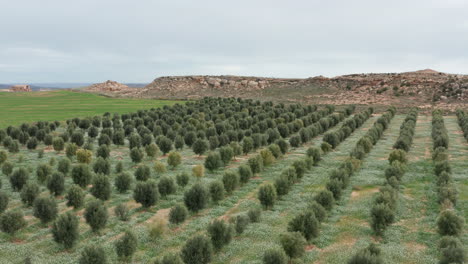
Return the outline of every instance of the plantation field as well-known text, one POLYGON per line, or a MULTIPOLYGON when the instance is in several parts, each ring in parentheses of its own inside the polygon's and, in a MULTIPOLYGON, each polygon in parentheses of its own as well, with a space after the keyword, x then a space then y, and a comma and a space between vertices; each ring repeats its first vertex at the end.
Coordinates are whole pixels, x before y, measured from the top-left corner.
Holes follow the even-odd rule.
POLYGON ((44 121, 63 121, 70 118, 100 115, 106 112, 112 112, 125 113, 142 109, 149 109, 177 103, 178 101, 142 99, 122 99, 106 97, 90 93, 86 93, 67 91, 49 91, 45 92, 6 93, 6 92, 0 93, 0 128, 4 128, 10 125, 19 125, 22 123, 28 123, 41 120, 44 121))
MULTIPOLYGON (((442 122, 447 131, 447 144, 443 151, 450 168, 447 184, 442 186, 439 173, 434 173, 439 161, 433 158, 437 131, 432 134, 434 116, 418 114, 417 109, 408 114, 396 114, 394 108, 376 112, 371 109, 357 111, 352 105, 339 110, 333 106, 319 107, 296 105, 289 106, 245 100, 209 98, 165 108, 135 112, 140 110, 175 104, 169 101, 111 99, 89 94, 66 92, 44 93, 45 102, 37 95, 22 102, 18 112, 0 113, 0 230, 0 263, 23 263, 26 257, 33 263, 262 263, 268 264, 305 263, 361 263, 356 256, 387 264, 400 263, 436 264, 457 252, 467 253, 468 237, 466 226, 460 225, 449 251, 439 245, 442 236, 438 221, 442 212, 454 212, 460 219, 468 217, 468 142, 464 135, 466 126, 455 115, 443 116, 442 122), (66 215, 77 220, 77 225, 68 234, 77 233, 70 247, 59 241, 54 234, 59 221, 66 215), (98 200, 106 215, 103 225, 94 231, 86 216, 89 205, 98 200), (371 214, 372 208, 382 204, 393 218, 378 233, 374 227, 375 220, 371 214), (6 232, 13 224, 5 220, 9 212, 21 212, 25 223, 12 232, 6 232), (75 208, 68 205, 72 185, 84 193, 83 204, 75 208), (39 198, 49 199, 57 213, 37 213, 39 198), (5 127, 40 120, 67 120, 67 124, 35 123, 27 127, 5 127), (459 194, 440 201, 442 187, 455 188, 459 194), (65 106, 62 114, 60 107, 63 98, 84 102, 74 108, 65 106), (30 184, 39 188, 29 205, 24 198, 30 184), (183 207, 188 214, 176 223, 172 217, 176 207, 183 207), (387 168, 402 167, 398 180, 388 179, 387 168), (118 181, 125 173, 131 181, 125 190, 118 190, 118 181), (105 258, 107 262, 84 262, 86 253, 105 258), (128 211, 128 219, 119 218, 114 209, 123 205, 128 211), (390 187, 393 196, 381 203, 376 201, 390 187), (79 182, 85 176, 79 167, 89 170, 91 177, 78 188, 79 182), (260 197, 271 186, 275 195, 270 199, 260 197), (26 111, 26 104, 34 105, 36 116, 29 116, 26 111), (126 258, 122 258, 122 247, 136 249, 126 258), (142 191, 144 199, 135 198, 140 188, 158 193, 152 196, 150 191, 142 191), (58 164, 63 161, 71 166, 68 170, 62 170, 58 164), (376 244, 381 253, 365 249, 376 244), (151 155, 149 146, 155 147, 157 154, 151 155), (396 161, 389 162, 389 157, 397 153, 396 161), (148 175, 141 174, 141 168, 149 169, 148 175), (189 177, 186 184, 180 183, 183 176, 189 177), (127 230, 135 242, 128 242, 127 230), (41 219, 40 215, 51 215, 48 220, 41 219), (48 114, 41 113, 40 108, 47 108, 48 114), (11 164, 13 168, 4 170, 5 164, 11 164), (38 139, 37 146, 29 142, 33 139, 38 139), (9 197, 4 209, 3 197, 9 197), (213 189, 217 183, 223 191, 213 189), (76 144, 78 151, 71 151, 76 144), (332 199, 320 199, 327 195, 332 199)), ((9 94, 8 100, 0 93, 0 101, 22 101, 14 94, 9 94)))

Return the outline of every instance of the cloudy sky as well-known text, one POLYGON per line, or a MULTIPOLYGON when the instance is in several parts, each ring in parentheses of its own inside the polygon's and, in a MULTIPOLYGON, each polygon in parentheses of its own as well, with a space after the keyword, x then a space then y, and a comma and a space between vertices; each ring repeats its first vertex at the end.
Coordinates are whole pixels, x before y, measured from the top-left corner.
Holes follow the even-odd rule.
POLYGON ((158 76, 175 75, 209 74, 218 75, 225 74, 282 77, 307 77, 319 75, 332 76, 349 73, 372 72, 399 72, 429 68, 450 73, 468 73, 468 0, 396 0, 392 1, 370 0, 264 0, 238 0, 234 1, 212 0, 183 1, 175 0, 85 0, 75 1, 53 0, 0 0, 0 83, 61 82, 98 82, 110 79, 122 82, 149 82, 158 76))

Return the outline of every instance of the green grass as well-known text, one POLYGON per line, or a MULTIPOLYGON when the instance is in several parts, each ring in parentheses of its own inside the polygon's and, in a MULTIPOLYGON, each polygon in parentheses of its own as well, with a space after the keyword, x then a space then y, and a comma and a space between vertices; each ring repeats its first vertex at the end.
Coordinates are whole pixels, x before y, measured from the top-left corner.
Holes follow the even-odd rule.
POLYGON ((26 122, 26 123, 38 121, 52 121, 57 120, 62 121, 76 117, 84 117, 100 115, 106 112, 112 113, 117 112, 121 114, 142 109, 149 109, 177 103, 177 101, 144 99, 133 99, 111 98, 89 93, 66 91, 50 91, 46 92, 10 93, 4 92, 0 93, 0 129, 12 125, 19 125, 26 122))

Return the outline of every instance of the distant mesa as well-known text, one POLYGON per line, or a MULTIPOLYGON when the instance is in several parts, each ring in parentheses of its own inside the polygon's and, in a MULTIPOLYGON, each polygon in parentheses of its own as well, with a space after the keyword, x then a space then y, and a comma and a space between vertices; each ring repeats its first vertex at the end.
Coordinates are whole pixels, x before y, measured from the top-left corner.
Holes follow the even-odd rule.
POLYGON ((9 88, 9 90, 12 92, 32 92, 31 86, 29 85, 14 85, 9 88))

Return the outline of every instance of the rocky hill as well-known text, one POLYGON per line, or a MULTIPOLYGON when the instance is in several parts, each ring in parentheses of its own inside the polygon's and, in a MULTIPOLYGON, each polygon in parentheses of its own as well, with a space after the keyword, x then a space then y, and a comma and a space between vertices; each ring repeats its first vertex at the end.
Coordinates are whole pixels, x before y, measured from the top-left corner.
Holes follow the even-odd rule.
POLYGON ((135 90, 124 84, 114 81, 110 80, 104 81, 106 82, 94 84, 84 88, 84 91, 98 93, 107 95, 112 96, 128 96, 132 97, 135 96, 135 90))
POLYGON ((272 78, 236 76, 174 76, 158 78, 143 88, 133 89, 127 87, 115 86, 110 81, 96 86, 91 86, 89 90, 96 90, 117 96, 129 96, 147 98, 182 99, 196 99, 204 96, 243 97, 290 102, 299 101, 308 103, 331 104, 359 104, 417 106, 424 108, 430 108, 435 104, 448 108, 458 107, 468 102, 468 75, 447 74, 427 69, 413 72, 392 73, 352 74, 329 78, 321 76, 302 79, 272 78))

